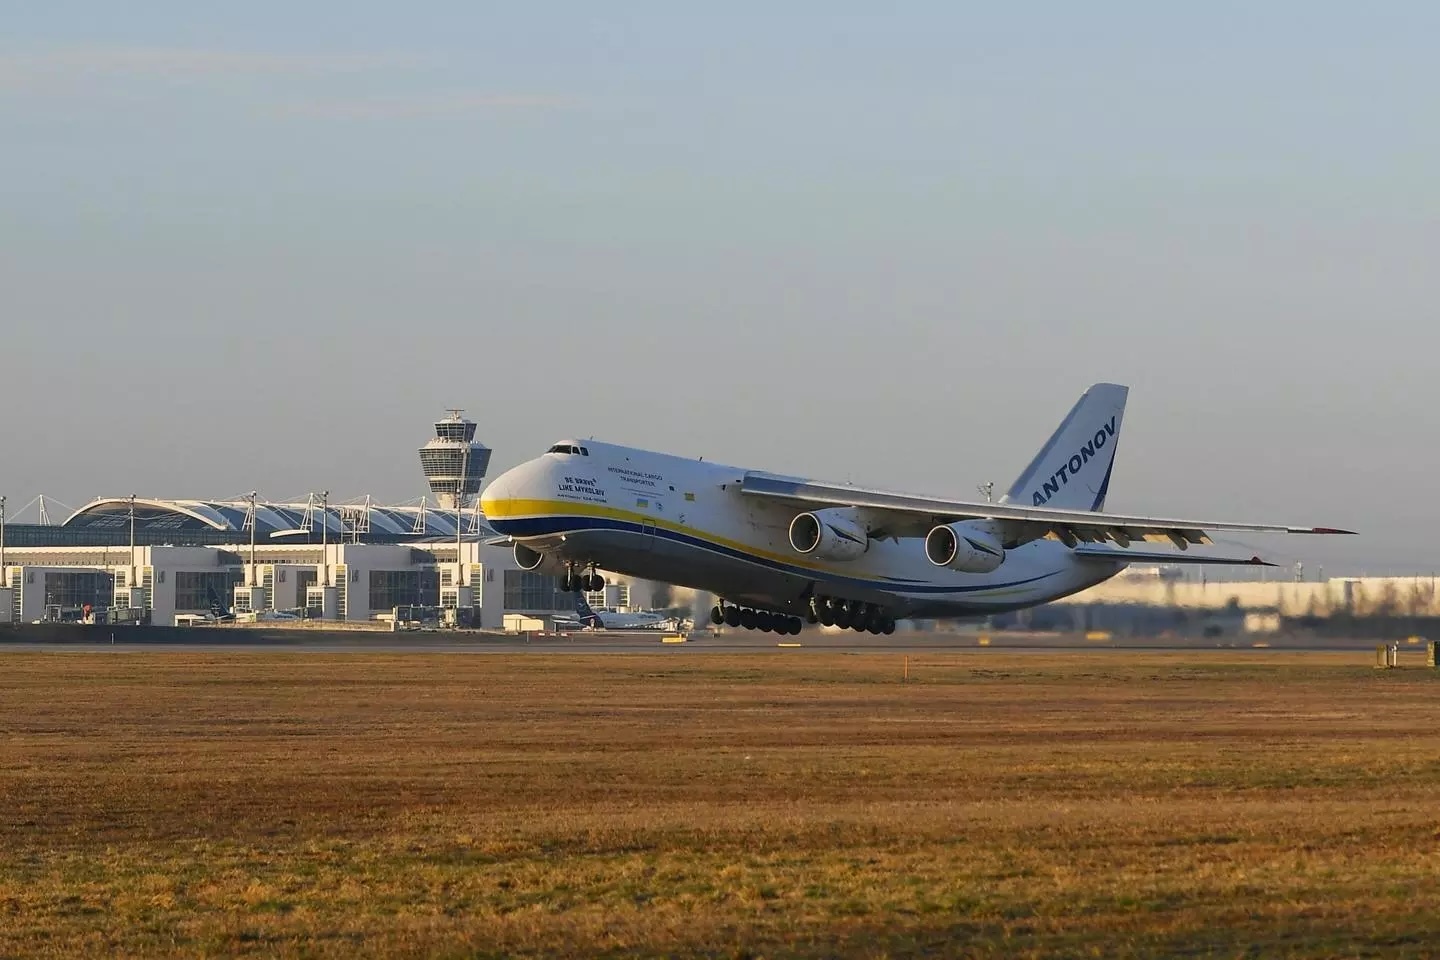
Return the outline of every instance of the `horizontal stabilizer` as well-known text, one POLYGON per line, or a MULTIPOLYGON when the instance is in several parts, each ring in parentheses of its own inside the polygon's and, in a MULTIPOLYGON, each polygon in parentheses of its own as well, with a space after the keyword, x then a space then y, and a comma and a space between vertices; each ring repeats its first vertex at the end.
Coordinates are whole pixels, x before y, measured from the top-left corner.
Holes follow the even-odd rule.
POLYGON ((1120 562, 1141 563, 1212 564, 1225 565, 1244 565, 1274 567, 1278 565, 1255 556, 1242 558, 1216 555, 1183 554, 1178 552, 1158 551, 1147 551, 1091 545, 1081 545, 1072 552, 1077 556, 1120 562))

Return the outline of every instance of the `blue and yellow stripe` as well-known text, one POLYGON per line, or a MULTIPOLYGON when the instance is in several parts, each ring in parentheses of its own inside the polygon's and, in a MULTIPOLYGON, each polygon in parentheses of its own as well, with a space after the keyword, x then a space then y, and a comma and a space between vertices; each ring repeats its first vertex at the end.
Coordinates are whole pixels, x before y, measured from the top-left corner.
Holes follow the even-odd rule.
POLYGON ((656 537, 797 577, 882 591, 933 595, 986 593, 988 599, 997 599, 1055 575, 1058 570, 1006 583, 966 585, 942 585, 927 581, 892 577, 869 578, 845 575, 795 555, 783 555, 688 526, 602 504, 534 499, 486 500, 484 507, 488 524, 500 533, 521 539, 593 531, 615 531, 656 537))

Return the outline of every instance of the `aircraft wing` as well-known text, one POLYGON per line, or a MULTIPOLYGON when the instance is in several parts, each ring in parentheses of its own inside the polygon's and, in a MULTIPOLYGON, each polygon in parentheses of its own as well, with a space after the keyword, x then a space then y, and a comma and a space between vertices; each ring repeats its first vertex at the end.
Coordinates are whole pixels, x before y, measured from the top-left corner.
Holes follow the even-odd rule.
POLYGON ((897 493, 787 477, 753 471, 745 474, 740 484, 744 495, 789 503, 803 510, 825 507, 853 507, 867 514, 872 537, 924 535, 934 525, 969 519, 993 519, 1005 522, 1007 538, 1019 542, 1051 536, 1073 547, 1079 542, 1098 543, 1112 541, 1126 548, 1133 541, 1169 541, 1182 550, 1193 544, 1209 544, 1211 532, 1248 533, 1344 534, 1353 532, 1332 528, 1173 519, 1027 506, 1014 503, 969 502, 897 493))

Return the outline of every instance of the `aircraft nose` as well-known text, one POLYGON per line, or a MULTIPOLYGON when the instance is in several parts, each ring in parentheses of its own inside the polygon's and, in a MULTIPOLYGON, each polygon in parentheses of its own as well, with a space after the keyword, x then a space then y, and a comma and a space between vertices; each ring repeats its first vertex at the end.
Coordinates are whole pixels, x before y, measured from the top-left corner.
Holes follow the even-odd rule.
POLYGON ((493 508, 497 505, 512 498, 514 468, 495 478, 487 485, 480 498, 480 510, 489 518, 492 514, 493 508))

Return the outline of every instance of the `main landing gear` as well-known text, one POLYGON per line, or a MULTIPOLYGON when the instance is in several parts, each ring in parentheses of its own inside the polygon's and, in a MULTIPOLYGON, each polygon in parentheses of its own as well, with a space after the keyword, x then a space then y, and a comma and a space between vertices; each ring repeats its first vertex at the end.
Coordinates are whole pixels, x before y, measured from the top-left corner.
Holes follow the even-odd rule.
POLYGON ((877 635, 892 635, 896 628, 895 620, 887 615, 883 608, 878 605, 827 597, 816 597, 811 600, 807 620, 827 626, 834 626, 877 635))
POLYGON ((798 635, 802 628, 802 622, 800 618, 774 612, 740 607, 722 602, 711 608, 710 619, 713 624, 772 632, 782 635, 798 635))
POLYGON ((560 579, 560 590, 567 593, 586 592, 597 592, 605 588, 605 582, 604 577, 595 572, 595 567, 591 565, 588 572, 576 573, 573 566, 568 567, 566 572, 560 579))
MULTIPOLYGON (((890 635, 895 632, 896 622, 878 605, 826 597, 816 597, 811 600, 805 618, 809 623, 833 626, 879 635, 890 635)), ((786 635, 797 635, 802 627, 801 618, 728 604, 723 601, 711 609, 710 619, 713 624, 754 629, 786 635)))

